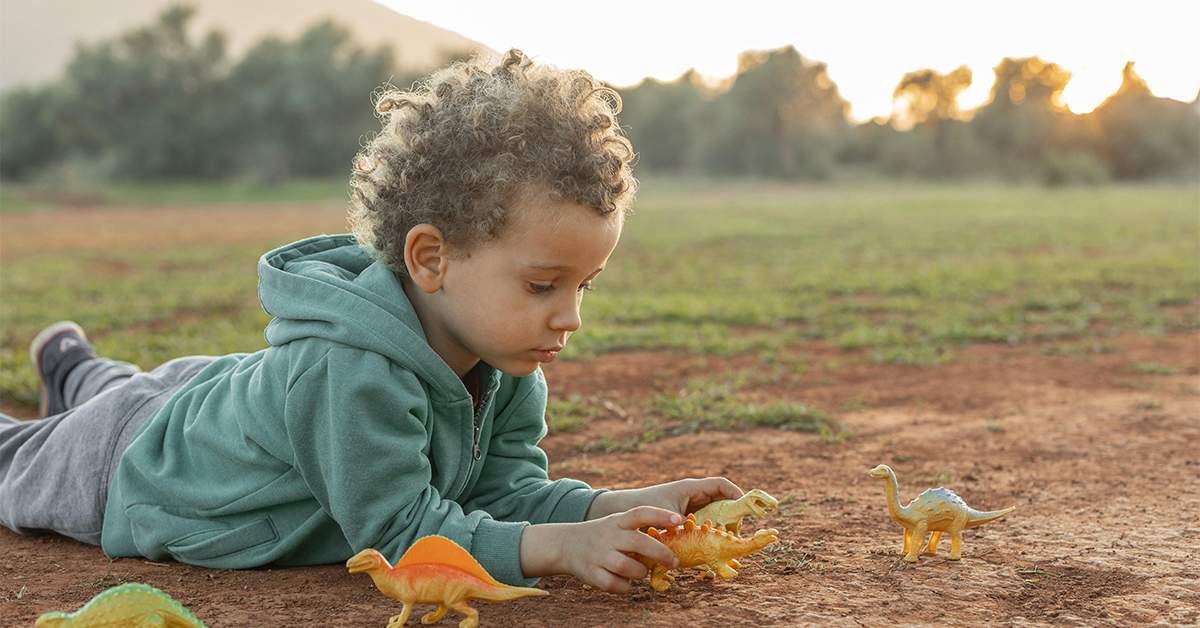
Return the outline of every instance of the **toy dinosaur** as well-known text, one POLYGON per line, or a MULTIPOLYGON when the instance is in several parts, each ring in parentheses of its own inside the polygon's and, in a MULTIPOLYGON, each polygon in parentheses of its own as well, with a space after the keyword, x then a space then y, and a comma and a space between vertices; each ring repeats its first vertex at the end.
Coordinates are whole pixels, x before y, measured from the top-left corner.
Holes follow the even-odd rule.
POLYGON ((179 628, 206 628, 202 622, 169 595, 154 587, 138 583, 128 583, 107 590, 97 595, 76 612, 68 614, 59 612, 45 613, 34 622, 40 628, 143 628, 156 627, 179 628))
POLYGON ((532 588, 512 587, 499 583, 464 549, 449 539, 435 535, 422 538, 409 548, 393 568, 377 550, 365 549, 347 561, 346 565, 351 573, 366 572, 371 576, 376 586, 381 592, 402 602, 404 606, 400 614, 391 618, 386 627, 397 628, 405 624, 414 604, 438 604, 437 610, 423 617, 422 624, 436 623, 450 608, 468 616, 459 623, 459 628, 475 628, 479 624, 478 611, 467 604, 469 600, 480 599, 495 603, 527 596, 548 596, 547 591, 532 588))
POLYGON ((917 562, 919 549, 927 532, 933 532, 924 553, 934 554, 942 534, 948 531, 951 539, 951 551, 947 560, 959 560, 961 556, 962 530, 968 527, 975 527, 999 518, 1015 510, 1015 506, 998 511, 981 512, 968 507, 962 499, 949 489, 942 487, 926 490, 906 506, 899 506, 898 484, 894 473, 887 465, 879 465, 870 471, 870 476, 885 478, 887 503, 890 516, 905 529, 905 535, 903 553, 905 562, 917 562))
MULTIPOLYGON (((774 529, 760 530, 751 538, 745 539, 727 532, 724 528, 712 526, 711 521, 705 521, 703 525, 698 525, 694 514, 689 514, 683 525, 663 530, 650 527, 647 532, 652 537, 667 545, 680 560, 679 567, 686 568, 706 566, 726 579, 736 576, 739 564, 735 559, 758 551, 777 540, 778 531, 774 529)), ((651 586, 658 591, 665 591, 675 579, 669 575, 666 567, 645 556, 634 555, 651 570, 651 586)))
POLYGON ((744 516, 751 515, 758 517, 764 517, 768 511, 772 511, 778 508, 779 502, 767 493, 758 489, 753 489, 736 500, 721 500, 713 502, 702 508, 694 513, 696 521, 711 521, 714 526, 722 526, 727 530, 735 535, 740 534, 741 521, 744 516))

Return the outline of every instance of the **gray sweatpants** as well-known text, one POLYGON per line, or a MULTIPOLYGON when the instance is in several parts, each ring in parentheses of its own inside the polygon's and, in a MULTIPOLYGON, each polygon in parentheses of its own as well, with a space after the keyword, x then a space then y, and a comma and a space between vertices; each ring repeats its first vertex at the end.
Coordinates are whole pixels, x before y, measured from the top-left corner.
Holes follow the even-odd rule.
POLYGON ((217 358, 197 356, 172 360, 146 374, 130 364, 101 358, 85 361, 70 372, 63 386, 67 412, 43 419, 23 422, 0 413, 0 524, 20 533, 52 531, 99 546, 109 487, 122 454, 146 420, 200 370, 217 358))

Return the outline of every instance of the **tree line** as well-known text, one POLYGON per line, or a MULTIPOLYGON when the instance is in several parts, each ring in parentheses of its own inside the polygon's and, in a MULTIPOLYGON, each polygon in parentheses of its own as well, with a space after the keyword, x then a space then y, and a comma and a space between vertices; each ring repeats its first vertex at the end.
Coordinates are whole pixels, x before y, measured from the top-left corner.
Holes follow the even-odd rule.
MULTIPOLYGON (((826 64, 809 60, 792 47, 741 54, 736 75, 715 86, 691 70, 672 82, 649 79, 621 91, 624 107, 619 120, 639 153, 638 170, 643 173, 805 179, 864 176, 1041 180, 1049 184, 1160 177, 1195 177, 1200 167, 1200 116, 1197 105, 1154 96, 1129 63, 1120 88, 1091 113, 1074 115, 1061 101, 1070 73, 1037 57, 1005 58, 997 65, 990 99, 971 113, 959 110, 958 97, 974 78, 966 66, 945 74, 927 68, 904 75, 894 90, 895 103, 912 127, 903 131, 886 119, 854 124, 848 117, 849 105, 828 75, 826 64)), ((62 79, 41 87, 12 90, 0 98, 0 176, 6 180, 52 178, 57 169, 73 167, 103 178, 253 177, 266 182, 345 174, 362 141, 379 127, 367 97, 384 82, 407 87, 424 74, 400 72, 390 48, 366 49, 355 44, 348 29, 329 22, 315 25, 292 41, 265 38, 234 63, 227 57, 223 33, 214 30, 196 42, 187 33, 194 9, 178 5, 165 11, 155 23, 93 46, 79 46, 62 79)))

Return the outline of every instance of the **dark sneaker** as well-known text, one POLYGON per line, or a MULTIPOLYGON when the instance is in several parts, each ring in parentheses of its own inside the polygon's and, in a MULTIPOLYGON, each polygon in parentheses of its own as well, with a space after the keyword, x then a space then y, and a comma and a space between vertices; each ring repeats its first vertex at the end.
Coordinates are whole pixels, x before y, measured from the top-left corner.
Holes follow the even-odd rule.
POLYGON ((34 339, 30 347, 30 358, 35 371, 39 376, 41 384, 41 393, 39 405, 39 417, 44 417, 56 415, 67 410, 63 396, 63 387, 68 373, 81 362, 97 357, 81 326, 71 321, 61 321, 42 330, 34 339))

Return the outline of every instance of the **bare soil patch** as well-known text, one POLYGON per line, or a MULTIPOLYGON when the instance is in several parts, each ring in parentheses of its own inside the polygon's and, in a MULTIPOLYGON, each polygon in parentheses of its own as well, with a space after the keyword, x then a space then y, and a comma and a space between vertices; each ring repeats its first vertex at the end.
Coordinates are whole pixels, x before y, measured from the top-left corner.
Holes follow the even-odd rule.
MULTIPOLYGON (((581 443, 638 429, 631 417, 604 416, 580 434, 554 434, 544 441, 554 477, 578 477, 600 487, 626 488, 691 476, 726 475, 746 489, 761 488, 786 502, 762 521, 747 519, 743 535, 765 526, 780 529, 780 542, 746 560, 738 578, 710 582, 686 572, 663 594, 640 582, 625 596, 585 590, 571 577, 550 577, 540 583, 551 596, 491 605, 476 602, 484 626, 848 626, 911 625, 1062 626, 1197 625, 1200 617, 1200 332, 1154 338, 1131 336, 1112 339, 1116 352, 1047 357, 1034 345, 981 345, 964 350, 957 361, 932 368, 855 363, 852 355, 819 345, 794 348, 813 355, 814 365, 841 358, 849 365, 811 370, 796 383, 764 383, 761 392, 834 410, 853 436, 839 442, 825 442, 813 434, 766 429, 688 434, 660 439, 636 451, 582 453, 581 443), (948 542, 913 566, 900 560, 903 530, 886 515, 883 482, 866 473, 881 462, 896 470, 904 504, 930 486, 946 485, 980 511, 1016 505, 1015 513, 965 533, 962 561, 947 561, 948 542), (1141 372, 1134 365, 1150 362, 1176 367, 1172 375, 1141 372)), ((366 575, 350 575, 342 565, 227 571, 134 559, 107 560, 98 549, 57 536, 21 536, 0 528, 0 626, 27 626, 45 611, 73 611, 116 580, 148 583, 169 593, 210 626, 384 626, 401 605, 377 592, 366 575)), ((601 394, 618 405, 678 386, 691 377, 747 367, 756 358, 704 359, 658 352, 637 352, 549 365, 546 375, 555 394, 601 394)), ((436 624, 451 627, 463 618, 452 612, 436 624)), ((411 624, 433 607, 418 607, 411 624)))

